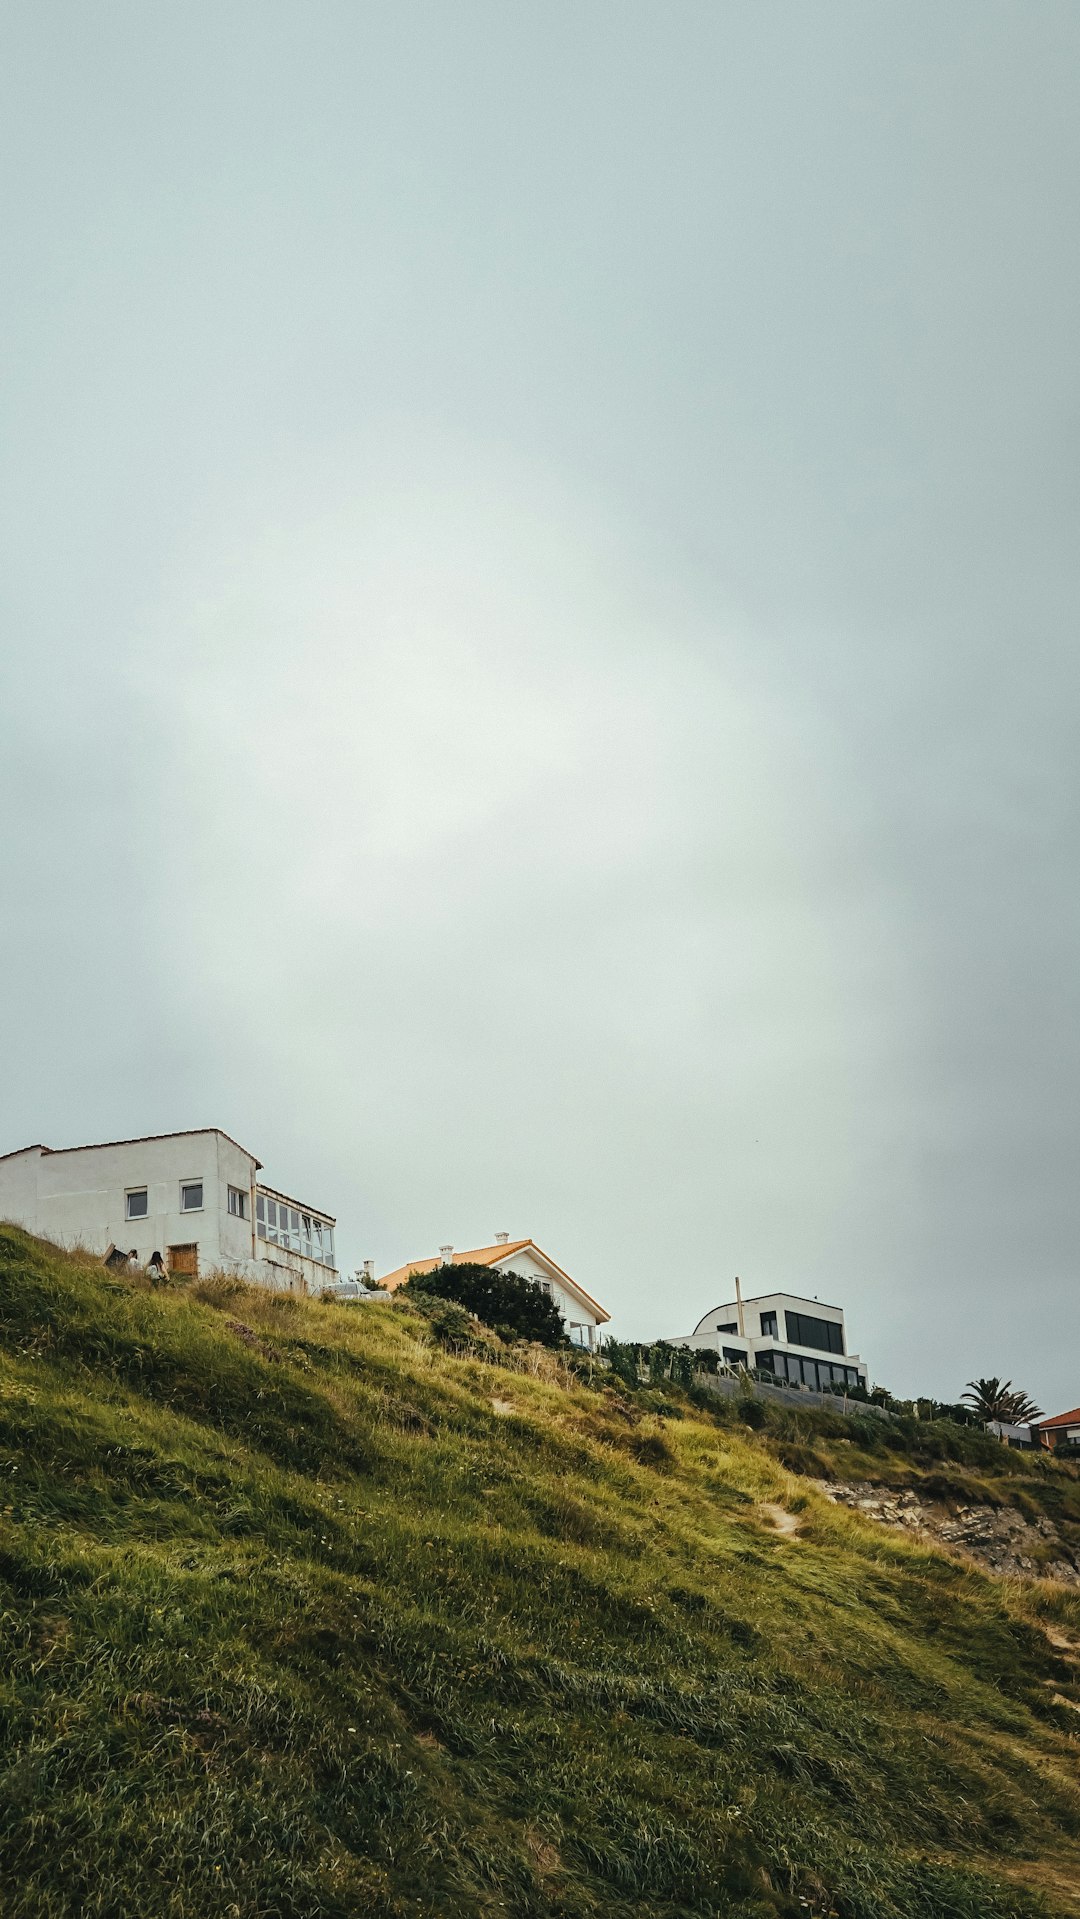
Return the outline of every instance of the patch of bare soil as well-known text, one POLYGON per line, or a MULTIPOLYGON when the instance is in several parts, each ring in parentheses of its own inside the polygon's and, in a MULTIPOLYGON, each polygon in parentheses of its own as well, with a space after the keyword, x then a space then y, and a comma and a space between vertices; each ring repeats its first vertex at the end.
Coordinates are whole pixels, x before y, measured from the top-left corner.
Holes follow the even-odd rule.
POLYGON ((529 1826, 525 1830, 526 1842, 539 1876, 544 1880, 554 1877, 563 1870, 563 1861, 557 1848, 533 1827, 529 1826))
POLYGON ((271 1361, 280 1361, 281 1355, 277 1349, 262 1339, 248 1326, 238 1320, 226 1319, 225 1324, 246 1346, 259 1353, 261 1357, 271 1361))
POLYGON ((758 1510, 776 1532, 786 1537, 793 1537, 801 1531, 803 1521, 801 1516, 792 1513, 778 1503, 770 1502, 760 1502, 758 1510))

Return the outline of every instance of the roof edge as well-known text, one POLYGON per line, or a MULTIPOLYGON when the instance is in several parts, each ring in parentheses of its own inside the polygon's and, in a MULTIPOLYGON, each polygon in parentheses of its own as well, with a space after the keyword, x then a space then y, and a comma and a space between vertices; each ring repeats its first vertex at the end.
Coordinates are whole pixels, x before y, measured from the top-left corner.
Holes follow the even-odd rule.
MULTIPOLYGON (((128 1138, 104 1141, 88 1142, 76 1146, 57 1148, 41 1147, 42 1151, 50 1156, 57 1156, 68 1153, 98 1150, 120 1146, 149 1143, 195 1136, 213 1135, 225 1138, 254 1163, 256 1169, 261 1170, 263 1163, 237 1140, 220 1127, 201 1127, 177 1130, 156 1135, 134 1136, 128 1138)), ((19 1151, 28 1151, 34 1148, 23 1148, 19 1151)), ((15 1155, 5 1155, 0 1157, 10 1157, 15 1155)))
MULTIPOLYGON (((496 1269, 505 1261, 526 1250, 530 1250, 539 1256, 566 1285, 597 1315, 597 1325, 610 1323, 611 1314, 530 1237, 503 1244, 454 1251, 450 1264, 474 1262, 496 1269)), ((430 1272, 440 1265, 440 1255, 429 1255, 401 1265, 380 1278, 379 1284, 394 1290, 406 1283, 410 1276, 430 1272)))

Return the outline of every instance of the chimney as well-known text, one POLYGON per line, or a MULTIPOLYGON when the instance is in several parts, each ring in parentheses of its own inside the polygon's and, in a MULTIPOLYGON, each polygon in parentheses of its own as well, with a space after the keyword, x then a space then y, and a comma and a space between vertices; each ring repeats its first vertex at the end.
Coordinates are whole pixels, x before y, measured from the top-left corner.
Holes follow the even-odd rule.
POLYGON ((494 1235, 495 1243, 501 1245, 507 1244, 509 1236, 507 1232, 498 1232, 494 1235))
POLYGON ((445 1245, 440 1247, 440 1259, 442 1264, 446 1264, 451 1263, 454 1249, 452 1245, 445 1245))
POLYGON ((366 1259, 363 1263, 363 1272, 366 1279, 373 1280, 375 1273, 375 1263, 373 1259, 366 1259))

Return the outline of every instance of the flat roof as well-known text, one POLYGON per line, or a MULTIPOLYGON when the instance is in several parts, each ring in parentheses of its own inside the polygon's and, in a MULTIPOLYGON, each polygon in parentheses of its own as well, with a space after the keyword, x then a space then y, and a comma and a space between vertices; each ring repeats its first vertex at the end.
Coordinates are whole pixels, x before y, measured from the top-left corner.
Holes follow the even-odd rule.
POLYGON ((56 1149, 38 1143, 0 1155, 0 1159, 18 1156, 22 1153, 38 1150, 51 1156, 69 1153, 103 1149, 131 1144, 152 1143, 160 1141, 203 1135, 218 1135, 230 1141, 239 1151, 252 1160, 257 1170, 262 1168, 262 1162, 223 1129, 216 1127, 201 1127, 154 1135, 140 1136, 102 1142, 90 1142, 82 1145, 56 1149))

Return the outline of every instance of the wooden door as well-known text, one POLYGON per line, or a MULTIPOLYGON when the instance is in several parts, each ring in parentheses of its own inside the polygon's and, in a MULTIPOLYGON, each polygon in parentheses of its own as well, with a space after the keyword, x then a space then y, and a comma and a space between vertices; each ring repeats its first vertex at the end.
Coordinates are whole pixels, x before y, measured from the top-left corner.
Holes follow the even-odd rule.
POLYGON ((174 1276, 197 1277, 198 1271, 198 1248, 197 1243, 169 1246, 167 1252, 169 1273, 174 1276))

